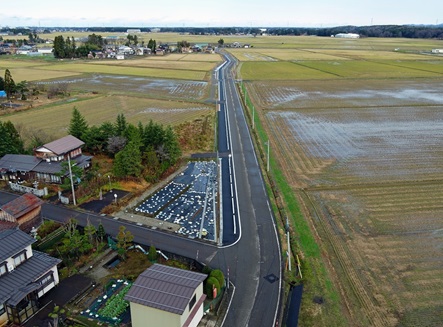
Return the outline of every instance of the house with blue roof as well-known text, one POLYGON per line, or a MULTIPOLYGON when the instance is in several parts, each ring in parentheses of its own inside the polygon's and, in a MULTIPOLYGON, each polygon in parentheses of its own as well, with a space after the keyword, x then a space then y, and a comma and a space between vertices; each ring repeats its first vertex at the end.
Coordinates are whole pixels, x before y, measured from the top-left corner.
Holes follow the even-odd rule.
POLYGON ((7 96, 6 92, 3 90, 1 91, 0 92, 0 98, 6 98, 7 96))

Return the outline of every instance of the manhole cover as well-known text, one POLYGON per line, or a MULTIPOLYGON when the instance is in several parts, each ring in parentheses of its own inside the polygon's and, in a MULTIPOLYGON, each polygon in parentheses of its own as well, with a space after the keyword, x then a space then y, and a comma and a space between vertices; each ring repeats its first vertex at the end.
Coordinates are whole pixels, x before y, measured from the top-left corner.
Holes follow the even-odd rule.
POLYGON ((279 280, 279 278, 273 274, 270 274, 264 277, 268 282, 273 283, 278 280, 279 280))

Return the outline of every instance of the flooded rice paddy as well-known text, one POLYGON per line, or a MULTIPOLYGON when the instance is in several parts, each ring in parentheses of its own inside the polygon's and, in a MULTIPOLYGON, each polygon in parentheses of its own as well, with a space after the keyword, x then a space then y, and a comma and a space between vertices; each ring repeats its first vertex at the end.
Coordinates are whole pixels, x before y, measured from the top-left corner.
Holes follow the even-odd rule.
POLYGON ((354 81, 334 84, 322 83, 313 84, 285 83, 274 88, 262 83, 253 86, 256 93, 260 94, 260 101, 271 138, 271 149, 294 192, 307 208, 305 212, 328 255, 330 271, 337 272, 336 278, 341 281, 341 296, 351 312, 350 325, 373 326, 440 326, 443 298, 443 257, 441 233, 443 229, 443 120, 443 84, 441 80, 420 81, 354 81))

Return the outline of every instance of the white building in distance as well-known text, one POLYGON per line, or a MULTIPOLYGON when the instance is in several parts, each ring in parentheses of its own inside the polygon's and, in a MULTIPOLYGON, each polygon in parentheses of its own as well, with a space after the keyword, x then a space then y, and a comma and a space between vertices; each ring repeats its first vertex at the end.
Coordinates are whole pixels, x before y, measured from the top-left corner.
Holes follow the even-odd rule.
POLYGON ((359 34, 351 33, 339 33, 334 36, 337 38, 351 38, 353 39, 360 38, 360 35, 359 34))

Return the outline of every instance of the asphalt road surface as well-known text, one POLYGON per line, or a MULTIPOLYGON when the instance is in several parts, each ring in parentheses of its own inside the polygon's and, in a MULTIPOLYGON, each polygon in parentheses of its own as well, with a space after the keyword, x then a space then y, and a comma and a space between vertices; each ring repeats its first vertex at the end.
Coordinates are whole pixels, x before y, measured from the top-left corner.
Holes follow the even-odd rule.
MULTIPOLYGON (((231 75, 235 62, 231 56, 226 55, 227 62, 219 71, 220 95, 220 112, 226 116, 228 143, 226 150, 220 147, 220 151, 225 150, 229 153, 235 181, 233 209, 236 219, 231 220, 237 224, 237 236, 234 244, 219 250, 210 264, 215 267, 220 267, 226 273, 229 269, 229 276, 235 285, 235 294, 225 322, 225 326, 275 326, 280 306, 281 288, 281 268, 280 249, 273 217, 264 186, 263 178, 257 161, 249 131, 234 80, 231 75)), ((223 133, 219 134, 219 140, 223 139, 223 133)), ((222 179, 226 178, 223 173, 222 179)), ((223 199, 225 203, 225 193, 223 199)), ((226 220, 224 216, 224 225, 226 220)))

